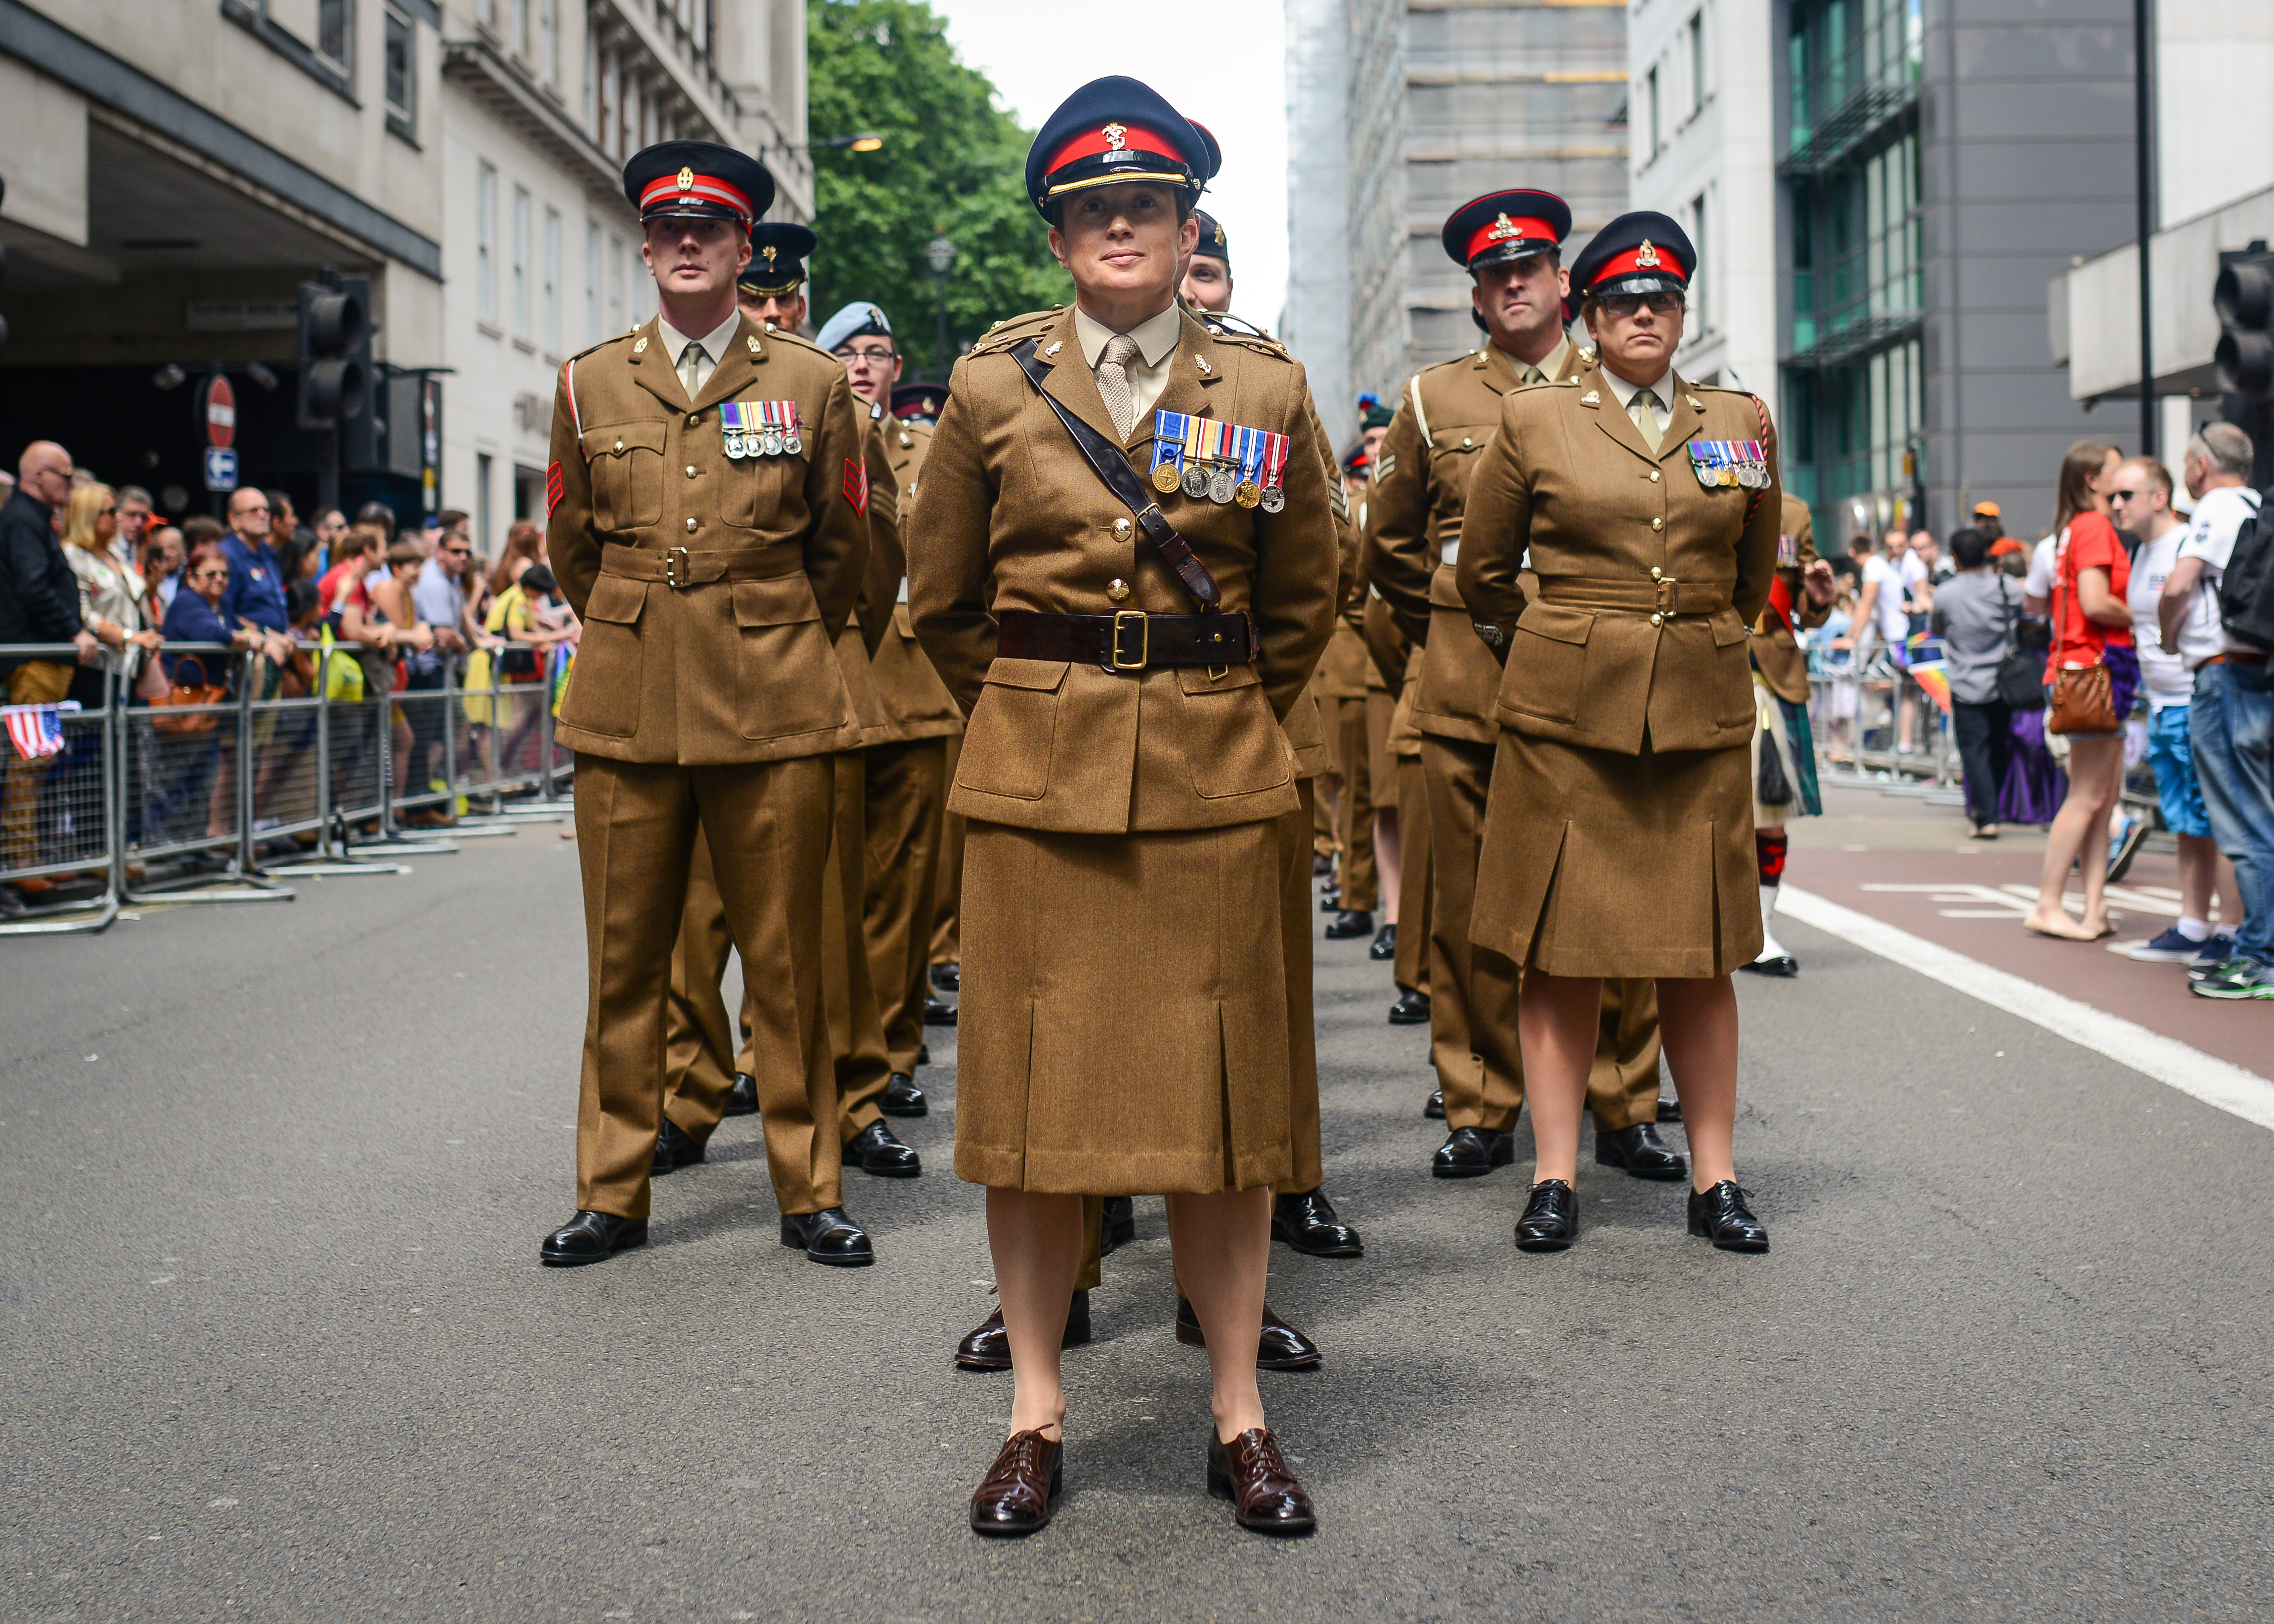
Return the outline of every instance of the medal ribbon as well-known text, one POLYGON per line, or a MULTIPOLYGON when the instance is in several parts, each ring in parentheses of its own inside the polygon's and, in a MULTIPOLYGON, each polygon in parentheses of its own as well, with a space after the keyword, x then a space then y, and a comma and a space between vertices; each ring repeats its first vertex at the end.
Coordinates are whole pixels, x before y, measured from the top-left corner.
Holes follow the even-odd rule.
POLYGON ((1261 484, 1266 488, 1279 488, 1283 483, 1284 467, 1291 446, 1290 437, 1283 433, 1270 432, 1265 436, 1266 443, 1263 458, 1261 484))
POLYGON ((1157 413, 1153 462, 1154 468, 1167 463, 1182 471, 1189 420, 1186 415, 1163 410, 1157 413))
POLYGON ((1241 480, 1260 485, 1267 444, 1267 437, 1264 432, 1251 428, 1241 428, 1237 431, 1239 440, 1239 457, 1241 480))

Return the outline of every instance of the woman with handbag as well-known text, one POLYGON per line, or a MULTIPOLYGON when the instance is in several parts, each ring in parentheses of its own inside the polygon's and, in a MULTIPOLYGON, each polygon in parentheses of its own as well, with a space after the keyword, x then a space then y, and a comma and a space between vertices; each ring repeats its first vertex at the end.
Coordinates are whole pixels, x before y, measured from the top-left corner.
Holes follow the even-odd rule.
MULTIPOLYGON (((161 658, 169 685, 165 694, 151 698, 153 738, 172 771, 165 790, 153 796, 144 839, 153 846, 196 838, 198 827, 189 817, 195 810, 207 813, 203 833, 213 838, 230 832, 225 808, 212 806, 206 790, 221 760, 221 712, 200 708, 226 703, 236 661, 230 653, 178 653, 161 658)), ((165 643, 225 644, 237 650, 252 647, 256 634, 243 625, 232 631, 217 610, 229 580, 230 564, 219 544, 206 541, 192 551, 182 572, 184 585, 168 612, 162 630, 165 643)))
POLYGON ((1931 631, 1942 643, 1951 692, 1953 729, 1962 763, 1966 805, 1975 839, 1994 839, 1999 836, 1999 801, 2014 754, 2013 718, 2016 710, 2038 710, 2044 705, 2040 678, 2043 664, 2022 643, 2022 593, 2018 584, 1989 565, 1989 539, 1971 529, 1956 531, 1949 541, 1957 572, 1938 592, 1931 616, 1931 631))
POLYGON ((2066 736, 2070 745, 2068 792, 2051 827, 2037 901, 2023 925, 2036 935, 2090 942, 2112 934, 2105 898, 2108 820, 2121 786, 2123 724, 2139 691, 2140 673, 2127 600, 2130 558, 2109 516, 2108 490, 2116 468, 2093 456, 2102 447, 2073 449, 2062 466, 2059 508, 2066 522, 2058 526, 2047 574, 2053 640, 2044 674, 2047 732, 2066 736), (2071 868, 2082 868, 2084 916, 2081 922, 2065 911, 2064 894, 2071 868))

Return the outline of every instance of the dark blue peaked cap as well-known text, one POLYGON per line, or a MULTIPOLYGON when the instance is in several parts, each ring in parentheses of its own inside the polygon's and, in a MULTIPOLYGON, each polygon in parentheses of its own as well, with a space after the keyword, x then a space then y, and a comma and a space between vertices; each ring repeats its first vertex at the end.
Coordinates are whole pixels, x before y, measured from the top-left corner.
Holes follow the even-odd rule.
POLYGON ((1031 147, 1026 167, 1027 191, 1040 212, 1050 218, 1065 195, 1096 186, 1148 181, 1172 184, 1196 199, 1211 170, 1209 142, 1161 95, 1140 81, 1121 75, 1093 80, 1076 90, 1049 118, 1031 147))

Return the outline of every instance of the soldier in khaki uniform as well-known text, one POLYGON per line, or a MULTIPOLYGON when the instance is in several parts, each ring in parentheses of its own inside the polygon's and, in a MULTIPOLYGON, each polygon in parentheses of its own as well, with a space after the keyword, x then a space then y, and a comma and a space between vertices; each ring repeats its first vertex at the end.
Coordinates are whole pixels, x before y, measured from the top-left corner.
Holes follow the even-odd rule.
POLYGON ((1575 380, 1510 390, 1469 482, 1456 583, 1480 639, 1506 665, 1495 704, 1501 729, 1478 871, 1472 940, 1525 970, 1518 1028, 1538 1147, 1536 1182, 1515 1239, 1527 1252, 1568 1248, 1578 1231, 1574 1187, 1579 1113, 1597 1038, 1603 978, 1653 978, 1694 1164, 1689 1227, 1726 1250, 1765 1251, 1768 1237, 1734 1179, 1737 1008, 1729 974, 1760 948, 1747 746, 1756 720, 1746 631, 1770 598, 1781 494, 1766 410, 1751 395, 1686 383, 1672 369, 1694 251, 1676 222, 1648 211, 1618 217, 1597 233, 1573 268, 1600 359, 1575 380))
POLYGON ((1792 817, 1822 815, 1808 703, 1810 694, 1806 652, 1798 644, 1797 630, 1821 625, 1828 616, 1836 590, 1831 565, 1818 557, 1813 544, 1812 519, 1807 505, 1788 492, 1782 496, 1777 569, 1769 601, 1753 627, 1750 645, 1759 721, 1751 746, 1756 847, 1764 932, 1762 951, 1740 969, 1768 977, 1788 978, 1798 974, 1798 964, 1773 935, 1773 923, 1788 848, 1786 823, 1792 817))
MULTIPOLYGON (((1374 588, 1427 654, 1413 703, 1434 847, 1432 1044, 1449 1132, 1431 1166, 1438 1177, 1479 1177, 1512 1162, 1525 1085, 1517 1034, 1518 966, 1469 939, 1497 726, 1492 705, 1502 672, 1473 632, 1455 586, 1468 484, 1510 392, 1530 383, 1578 376, 1594 359, 1563 330, 1568 276, 1559 262, 1570 211, 1555 193, 1517 190, 1488 193, 1453 212, 1441 233, 1446 252, 1474 278, 1472 316, 1488 341, 1472 353, 1422 371, 1408 380, 1382 450, 1369 508, 1367 563, 1374 588)), ((1688 1167, 1658 1136, 1659 1039, 1654 992, 1647 980, 1619 980, 1606 988, 1600 1034, 1587 1086, 1600 1162, 1649 1179, 1678 1180, 1688 1167)))
POLYGON ((1291 1177, 1294 1132, 1276 823, 1301 806, 1282 720, 1324 648, 1333 611, 1337 538, 1301 367, 1269 342, 1211 333, 1174 301, 1179 266, 1198 236, 1189 211, 1206 168, 1201 137, 1153 91, 1117 77, 1083 86, 1046 123, 1029 155, 1028 185, 1076 287, 1077 305, 1005 323, 959 363, 911 518, 911 601, 919 637, 969 719, 951 803, 967 816, 956 1171, 988 1186, 989 1232, 1014 1369, 1010 1436, 971 1502, 979 1532, 1029 1533, 1046 1523, 1059 1475, 1064 1396, 1057 1363, 1081 1254, 1082 1195, 1165 1192, 1178 1269, 1205 1335, 1214 1387, 1206 1470, 1243 1526, 1279 1533, 1309 1530, 1314 1513, 1264 1421, 1254 1375, 1275 1185, 1291 1177))
POLYGON ((868 1262, 869 1242, 844 1216, 817 944, 832 790, 828 756, 847 718, 847 694, 828 650, 859 593, 869 545, 861 425, 841 367, 806 342, 751 324, 734 306, 734 280, 749 258, 749 230, 772 197, 772 177, 749 157, 707 142, 669 142, 644 150, 625 167, 625 191, 642 214, 661 309, 656 320, 570 359, 561 372, 552 439, 548 550, 563 590, 584 624, 578 667, 561 714, 560 740, 578 753, 576 815, 591 987, 582 1071, 576 1216, 544 1242, 546 1263, 590 1263, 644 1242, 662 1099, 667 976, 698 837, 707 841, 723 902, 757 987, 758 1077, 771 1172, 782 1208, 781 1240, 825 1262, 868 1262))

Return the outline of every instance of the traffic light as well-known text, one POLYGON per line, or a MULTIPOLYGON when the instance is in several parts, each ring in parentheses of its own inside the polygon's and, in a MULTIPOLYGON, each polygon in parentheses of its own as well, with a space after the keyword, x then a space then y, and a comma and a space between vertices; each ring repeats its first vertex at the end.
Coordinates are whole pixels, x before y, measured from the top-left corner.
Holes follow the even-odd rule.
POLYGON ((299 284, 298 333, 299 376, 296 420, 301 428, 336 430, 340 465, 349 469, 365 469, 377 462, 376 371, 373 362, 368 278, 342 275, 327 267, 318 282, 299 284))
POLYGON ((2250 434, 2255 448, 2253 484, 2263 489, 2274 480, 2274 255, 2262 238, 2243 250, 2223 252, 2212 301, 2222 327, 2213 357, 2222 394, 2221 416, 2250 434))

